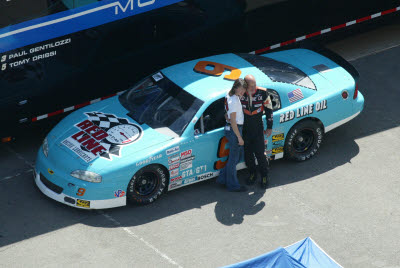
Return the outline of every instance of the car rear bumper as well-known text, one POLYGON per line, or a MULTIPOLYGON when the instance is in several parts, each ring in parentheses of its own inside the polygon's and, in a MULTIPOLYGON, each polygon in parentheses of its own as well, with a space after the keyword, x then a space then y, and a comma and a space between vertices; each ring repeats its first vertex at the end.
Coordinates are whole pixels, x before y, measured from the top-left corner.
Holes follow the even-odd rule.
POLYGON ((109 199, 103 200, 91 200, 79 199, 65 194, 61 192, 57 193, 59 192, 57 188, 58 186, 50 184, 51 182, 44 181, 43 176, 41 180, 40 173, 34 169, 34 179, 37 186, 41 192, 50 198, 57 201, 70 206, 83 209, 103 209, 117 207, 126 205, 126 196, 118 198, 109 199))
POLYGON ((355 101, 353 105, 353 114, 350 116, 332 124, 325 127, 325 133, 335 128, 348 122, 358 116, 362 111, 364 107, 364 98, 360 91, 359 93, 358 91, 358 95, 356 99, 352 101, 355 101))

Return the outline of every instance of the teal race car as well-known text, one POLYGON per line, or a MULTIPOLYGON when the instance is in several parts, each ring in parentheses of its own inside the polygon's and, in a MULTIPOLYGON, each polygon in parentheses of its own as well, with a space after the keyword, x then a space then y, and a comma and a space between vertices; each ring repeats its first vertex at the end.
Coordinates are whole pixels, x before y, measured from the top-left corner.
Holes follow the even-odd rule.
MULTIPOLYGON (((212 56, 175 65, 164 69, 147 77, 121 95, 85 107, 72 113, 61 121, 46 137, 38 153, 34 174, 36 184, 43 193, 52 199, 74 207, 90 209, 108 208, 126 205, 127 201, 142 204, 152 203, 164 192, 216 177, 227 162, 229 151, 227 140, 224 136, 224 97, 235 79, 251 74, 255 77, 258 86, 267 88, 272 101, 274 122, 272 135, 266 139, 266 157, 273 159, 285 158, 303 161, 315 155, 321 144, 324 134, 356 117, 363 109, 364 99, 357 87, 358 74, 354 67, 337 55, 326 50, 317 52, 306 49, 293 49, 260 55, 248 54, 227 54, 212 56)), ((246 168, 242 158, 237 169, 246 168)))

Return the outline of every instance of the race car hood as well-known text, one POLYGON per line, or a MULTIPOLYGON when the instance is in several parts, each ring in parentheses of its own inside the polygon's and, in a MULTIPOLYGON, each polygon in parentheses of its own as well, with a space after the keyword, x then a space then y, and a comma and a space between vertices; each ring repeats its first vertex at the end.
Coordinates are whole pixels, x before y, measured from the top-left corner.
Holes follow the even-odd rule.
POLYGON ((109 168, 115 168, 127 162, 133 163, 137 158, 142 157, 153 151, 156 145, 158 149, 162 144, 172 140, 173 137, 160 133, 145 124, 140 125, 126 114, 129 112, 119 103, 117 96, 109 99, 83 108, 71 114, 65 118, 51 131, 47 137, 49 146, 49 152, 48 156, 49 160, 62 169, 68 172, 78 169, 82 169, 97 172, 109 168))

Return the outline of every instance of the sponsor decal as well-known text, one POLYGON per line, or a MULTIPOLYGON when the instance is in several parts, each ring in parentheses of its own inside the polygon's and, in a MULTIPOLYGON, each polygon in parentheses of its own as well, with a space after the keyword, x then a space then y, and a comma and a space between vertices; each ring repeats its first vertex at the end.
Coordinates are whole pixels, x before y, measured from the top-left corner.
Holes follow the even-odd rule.
POLYGON ((160 154, 158 155, 152 156, 144 160, 142 160, 136 163, 136 166, 140 166, 144 164, 148 164, 156 160, 161 158, 162 156, 162 154, 160 154))
POLYGON ((182 177, 183 178, 188 177, 193 175, 193 171, 194 170, 191 169, 183 171, 181 175, 182 177))
POLYGON ((272 132, 275 133, 280 133, 284 132, 284 127, 276 127, 278 128, 273 128, 272 132))
POLYGON ((280 114, 280 123, 289 122, 287 121, 293 120, 296 116, 296 118, 300 118, 314 113, 314 111, 318 112, 327 109, 327 100, 322 100, 322 101, 311 104, 301 107, 296 110, 292 110, 285 113, 280 114))
POLYGON ((173 182, 177 182, 182 181, 182 176, 178 176, 178 177, 173 178, 169 181, 172 183, 173 182))
POLYGON ((277 148, 273 148, 272 150, 272 154, 276 154, 281 153, 285 150, 284 149, 283 147, 279 147, 277 148))
POLYGON ((179 168, 177 168, 170 171, 170 177, 174 177, 178 175, 179 173, 179 168))
POLYGON ((266 150, 266 154, 268 155, 272 154, 272 150, 266 150))
POLYGON ((296 89, 288 93, 287 95, 289 99, 290 103, 291 103, 295 102, 304 98, 303 94, 300 88, 299 88, 297 89, 296 89))
POLYGON ((78 196, 83 196, 85 194, 86 190, 85 188, 79 188, 76 194, 78 196))
POLYGON ((90 208, 90 201, 77 199, 76 201, 76 205, 80 207, 90 208))
POLYGON ((169 170, 173 170, 174 169, 179 168, 180 164, 181 163, 177 163, 169 166, 169 170))
POLYGON ((180 156, 179 154, 175 154, 175 155, 168 157, 168 164, 170 165, 176 163, 180 161, 180 156))
POLYGON ((181 160, 181 164, 182 163, 189 161, 193 161, 195 158, 195 156, 191 156, 186 158, 185 158, 181 160))
POLYGON ((170 184, 169 186, 169 190, 175 189, 179 188, 183 186, 182 181, 183 180, 179 181, 178 181, 170 184))
POLYGON ((164 78, 162 74, 159 72, 157 73, 152 76, 155 82, 157 82, 164 78))
POLYGON ((190 150, 187 150, 183 152, 181 152, 181 160, 189 157, 192 155, 192 149, 188 149, 190 150))
POLYGON ((197 176, 197 180, 201 181, 202 180, 210 179, 210 178, 214 177, 214 172, 211 172, 203 174, 197 176))
POLYGON ((124 197, 126 193, 124 192, 126 191, 124 191, 120 189, 116 191, 114 191, 114 196, 118 198, 120 197, 124 197))
POLYGON ((187 161, 182 163, 181 162, 180 170, 182 171, 187 169, 192 168, 193 164, 192 166, 192 161, 187 161))
POLYGON ((51 175, 55 174, 54 173, 54 171, 49 168, 48 169, 48 173, 51 175))
POLYGON ((195 169, 195 173, 198 174, 206 171, 207 169, 207 165, 204 165, 200 166, 195 169))
POLYGON ((273 135, 272 137, 272 141, 275 142, 284 140, 284 133, 279 133, 281 134, 273 135))
POLYGON ((143 132, 140 126, 130 123, 128 119, 124 118, 119 118, 113 114, 107 114, 100 112, 87 112, 88 119, 74 125, 79 131, 62 141, 61 143, 76 154, 86 162, 90 162, 99 157, 109 160, 112 160, 112 156, 116 156, 120 157, 121 151, 124 146, 134 143, 141 138, 143 132))
POLYGON ((176 146, 172 148, 166 150, 166 155, 170 155, 175 153, 179 151, 180 151, 180 150, 179 146, 176 146))
POLYGON ((184 186, 185 185, 190 184, 196 181, 196 177, 191 177, 193 178, 188 178, 183 181, 184 186))
POLYGON ((280 141, 273 142, 273 145, 276 146, 283 146, 284 145, 284 141, 282 140, 280 141))

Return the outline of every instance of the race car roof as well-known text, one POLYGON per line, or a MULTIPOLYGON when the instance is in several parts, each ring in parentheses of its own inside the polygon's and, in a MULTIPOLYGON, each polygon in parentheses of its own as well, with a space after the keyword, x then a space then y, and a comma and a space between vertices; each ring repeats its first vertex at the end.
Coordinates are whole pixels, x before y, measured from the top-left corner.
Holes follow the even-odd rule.
POLYGON ((232 86, 234 81, 223 78, 232 72, 228 68, 224 67, 225 71, 219 76, 207 74, 199 72, 194 69, 197 64, 202 61, 206 61, 239 69, 241 71, 240 78, 244 78, 246 75, 251 74, 255 77, 258 86, 267 87, 259 82, 269 80, 265 74, 248 62, 239 56, 231 53, 202 58, 179 64, 161 70, 162 73, 179 86, 197 98, 206 102, 211 99, 212 99, 217 95, 224 96, 232 86))

